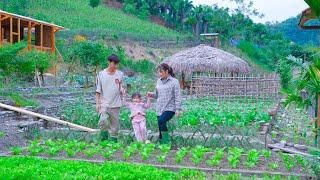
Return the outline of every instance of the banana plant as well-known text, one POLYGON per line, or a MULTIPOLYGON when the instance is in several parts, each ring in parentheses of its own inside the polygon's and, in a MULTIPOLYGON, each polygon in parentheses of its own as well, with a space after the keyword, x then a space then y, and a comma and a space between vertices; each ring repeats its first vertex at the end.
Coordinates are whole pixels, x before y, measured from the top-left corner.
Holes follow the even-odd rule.
POLYGON ((312 10, 312 11, 316 16, 320 17, 320 0, 305 0, 305 2, 309 5, 312 10))
MULTIPOLYGON (((295 103, 298 105, 308 107, 312 105, 312 101, 316 100, 317 104, 317 119, 315 125, 315 126, 317 130, 320 126, 320 71, 320 59, 319 57, 315 57, 312 61, 303 63, 301 59, 294 58, 289 56, 288 60, 290 60, 295 66, 300 68, 300 73, 298 77, 292 80, 293 81, 289 92, 287 92, 287 97, 285 102, 285 106, 291 103, 295 103), (304 97, 301 93, 303 91, 307 93, 308 97, 304 97)), ((315 142, 317 145, 317 134, 316 136, 315 142)))

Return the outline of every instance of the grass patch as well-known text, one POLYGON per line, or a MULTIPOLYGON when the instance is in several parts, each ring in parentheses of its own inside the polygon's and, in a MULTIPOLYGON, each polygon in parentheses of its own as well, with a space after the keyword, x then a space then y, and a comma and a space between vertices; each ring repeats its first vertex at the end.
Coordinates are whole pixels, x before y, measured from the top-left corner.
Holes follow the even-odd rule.
POLYGON ((12 102, 13 100, 14 105, 20 107, 27 107, 25 106, 38 107, 39 105, 39 104, 36 100, 32 99, 27 99, 19 94, 15 93, 11 93, 6 96, 9 98, 12 102))
POLYGON ((107 36, 115 38, 124 37, 122 36, 129 37, 151 39, 170 39, 174 40, 183 38, 184 35, 159 25, 153 23, 146 20, 142 20, 136 17, 126 14, 120 10, 109 8, 102 5, 94 9, 89 6, 88 0, 75 0, 69 1, 53 0, 47 1, 29 0, 29 6, 28 15, 34 18, 54 23, 66 27, 72 31, 66 31, 66 33, 71 33, 75 31, 78 34, 87 34, 93 36, 107 36))

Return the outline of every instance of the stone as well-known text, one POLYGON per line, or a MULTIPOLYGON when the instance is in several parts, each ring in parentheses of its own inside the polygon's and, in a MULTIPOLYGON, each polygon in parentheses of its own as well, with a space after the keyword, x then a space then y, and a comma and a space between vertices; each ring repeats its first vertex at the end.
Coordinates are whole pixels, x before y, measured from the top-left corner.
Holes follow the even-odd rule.
POLYGON ((276 144, 281 147, 285 147, 286 143, 286 141, 282 140, 281 139, 280 143, 276 144))
POLYGON ((272 150, 273 152, 277 152, 281 151, 281 150, 277 148, 273 148, 272 150))
POLYGON ((290 142, 288 142, 287 141, 286 146, 290 147, 294 147, 294 144, 290 142))
POLYGON ((296 150, 306 151, 308 149, 305 145, 295 144, 294 143, 294 148, 298 149, 296 150))

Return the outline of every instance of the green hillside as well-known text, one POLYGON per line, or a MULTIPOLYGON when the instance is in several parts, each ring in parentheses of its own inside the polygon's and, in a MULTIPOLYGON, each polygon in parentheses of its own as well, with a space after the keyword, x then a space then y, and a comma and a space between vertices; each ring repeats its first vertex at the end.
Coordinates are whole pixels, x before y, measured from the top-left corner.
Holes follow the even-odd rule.
MULTIPOLYGON (((24 11, 9 7, 5 10, 12 11, 16 13, 23 13, 34 18, 54 23, 70 29, 69 33, 76 33, 80 32, 87 35, 96 36, 101 35, 105 36, 138 38, 149 39, 170 39, 175 40, 178 36, 180 39, 184 36, 179 33, 148 21, 145 21, 124 13, 122 11, 108 8, 103 5, 93 9, 89 5, 88 0, 67 0, 63 1, 59 0, 42 1, 36 0, 28 0, 27 5, 24 11)), ((5 6, 0 6, 1 8, 5 6)))

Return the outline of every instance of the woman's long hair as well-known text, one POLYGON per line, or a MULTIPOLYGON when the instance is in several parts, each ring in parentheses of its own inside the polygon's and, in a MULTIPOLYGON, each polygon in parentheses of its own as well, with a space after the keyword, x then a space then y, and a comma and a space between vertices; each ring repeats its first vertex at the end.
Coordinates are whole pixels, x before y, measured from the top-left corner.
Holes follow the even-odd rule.
POLYGON ((173 71, 172 67, 171 67, 167 64, 165 63, 160 64, 157 68, 157 70, 164 71, 168 71, 169 74, 173 77, 175 77, 175 75, 173 71))

